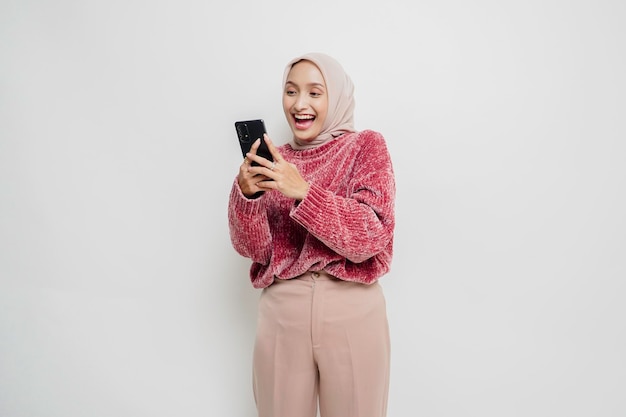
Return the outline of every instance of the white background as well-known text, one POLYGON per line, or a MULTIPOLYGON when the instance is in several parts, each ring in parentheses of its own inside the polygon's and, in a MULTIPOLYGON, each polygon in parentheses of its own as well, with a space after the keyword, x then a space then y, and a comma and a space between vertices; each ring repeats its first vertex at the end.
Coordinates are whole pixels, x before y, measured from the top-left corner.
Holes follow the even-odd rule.
POLYGON ((227 229, 227 197, 241 159, 232 122, 239 119, 263 117, 275 143, 290 140, 280 103, 282 68, 292 57, 311 51, 327 52, 341 61, 356 85, 356 126, 383 132, 392 154, 398 182, 396 249, 392 272, 381 280, 387 297, 393 349, 389 417, 626 416, 626 222, 626 78, 626 3, 617 0, 443 1, 169 1, 159 0, 59 1, 1 0, 0 17, 0 417, 253 416, 251 357, 258 295, 247 279, 249 262, 232 250, 227 229))

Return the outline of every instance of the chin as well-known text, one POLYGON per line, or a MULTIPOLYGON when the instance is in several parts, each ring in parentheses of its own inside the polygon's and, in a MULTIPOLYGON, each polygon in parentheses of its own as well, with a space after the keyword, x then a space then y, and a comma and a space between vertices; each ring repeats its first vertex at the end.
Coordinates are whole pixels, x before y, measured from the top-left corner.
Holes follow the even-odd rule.
POLYGON ((299 141, 304 142, 310 142, 316 139, 319 135, 321 131, 322 130, 316 129, 307 129, 306 131, 300 130, 293 128, 292 130, 294 135, 299 141))
POLYGON ((307 143, 313 141, 318 136, 316 135, 304 135, 296 133, 295 135, 294 135, 297 140, 303 143, 307 143))

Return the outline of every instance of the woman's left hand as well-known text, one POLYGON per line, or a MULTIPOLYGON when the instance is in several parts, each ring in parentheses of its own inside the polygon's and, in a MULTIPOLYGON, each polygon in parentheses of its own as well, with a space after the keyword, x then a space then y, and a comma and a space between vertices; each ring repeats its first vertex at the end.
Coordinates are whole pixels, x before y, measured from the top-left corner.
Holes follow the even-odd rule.
POLYGON ((306 195, 310 186, 308 182, 303 178, 295 165, 283 159, 282 156, 272 142, 266 133, 264 138, 268 148, 273 158, 273 162, 251 153, 246 154, 247 159, 259 163, 259 166, 248 165, 248 172, 254 175, 261 174, 270 179, 258 182, 255 185, 263 191, 277 190, 287 197, 298 200, 302 200, 306 195))

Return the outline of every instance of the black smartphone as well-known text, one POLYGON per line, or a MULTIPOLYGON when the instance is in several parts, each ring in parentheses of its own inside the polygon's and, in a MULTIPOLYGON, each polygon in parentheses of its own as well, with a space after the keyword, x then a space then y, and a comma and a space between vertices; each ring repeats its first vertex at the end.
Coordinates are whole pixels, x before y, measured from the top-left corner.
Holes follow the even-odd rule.
MULTIPOLYGON (((266 132, 264 121, 261 119, 254 119, 256 120, 240 121, 235 122, 235 127, 243 157, 249 152, 252 145, 257 139, 261 140, 260 146, 257 150, 257 155, 265 158, 273 162, 273 158, 263 137, 266 132)), ((255 162, 252 162, 252 165, 259 165, 255 162)))

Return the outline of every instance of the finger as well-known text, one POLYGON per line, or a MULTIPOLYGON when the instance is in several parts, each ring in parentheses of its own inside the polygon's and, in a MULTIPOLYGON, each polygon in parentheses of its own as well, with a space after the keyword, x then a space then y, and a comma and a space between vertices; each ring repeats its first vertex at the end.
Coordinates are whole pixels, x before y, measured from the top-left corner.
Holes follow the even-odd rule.
POLYGON ((274 166, 277 165, 273 162, 261 156, 252 154, 253 153, 248 153, 247 158, 251 161, 255 162, 257 164, 251 164, 247 166, 248 171, 252 172, 255 174, 266 174, 268 173, 262 170, 264 169, 272 171, 274 166))
POLYGON ((269 178, 264 180, 263 180, 256 183, 256 186, 261 189, 266 190, 276 189, 277 188, 276 181, 273 180, 269 178))
POLYGON ((267 134, 264 134, 264 138, 271 155, 272 155, 274 161, 277 162, 281 160, 282 160, 282 156, 274 145, 273 143, 267 134))
POLYGON ((261 139, 259 138, 257 138, 253 143, 251 147, 251 153, 252 151, 255 155, 256 154, 261 142, 261 139))
POLYGON ((267 167, 263 165, 251 166, 247 168, 247 172, 254 177, 262 177, 267 180, 271 180, 275 179, 274 174, 272 168, 274 163, 269 161, 264 158, 258 158, 263 161, 270 166, 267 167))
POLYGON ((249 153, 245 154, 249 161, 249 165, 248 163, 247 168, 249 170, 257 166, 263 166, 263 162, 268 161, 264 158, 253 153, 249 152, 249 153))
POLYGON ((259 147, 260 145, 260 139, 258 139, 254 141, 250 148, 250 149, 246 155, 247 158, 249 154, 251 154, 256 155, 259 147))
POLYGON ((258 150, 261 144, 261 139, 257 139, 252 145, 249 152, 245 155, 251 162, 253 161, 257 163, 259 165, 268 167, 272 163, 265 158, 261 156, 257 155, 258 150))
POLYGON ((256 139, 250 148, 250 152, 249 150, 247 154, 246 152, 246 158, 248 159, 249 165, 247 166, 252 166, 252 162, 256 162, 258 164, 262 164, 262 162, 266 159, 261 156, 256 155, 258 149, 261 144, 261 139, 256 139))

